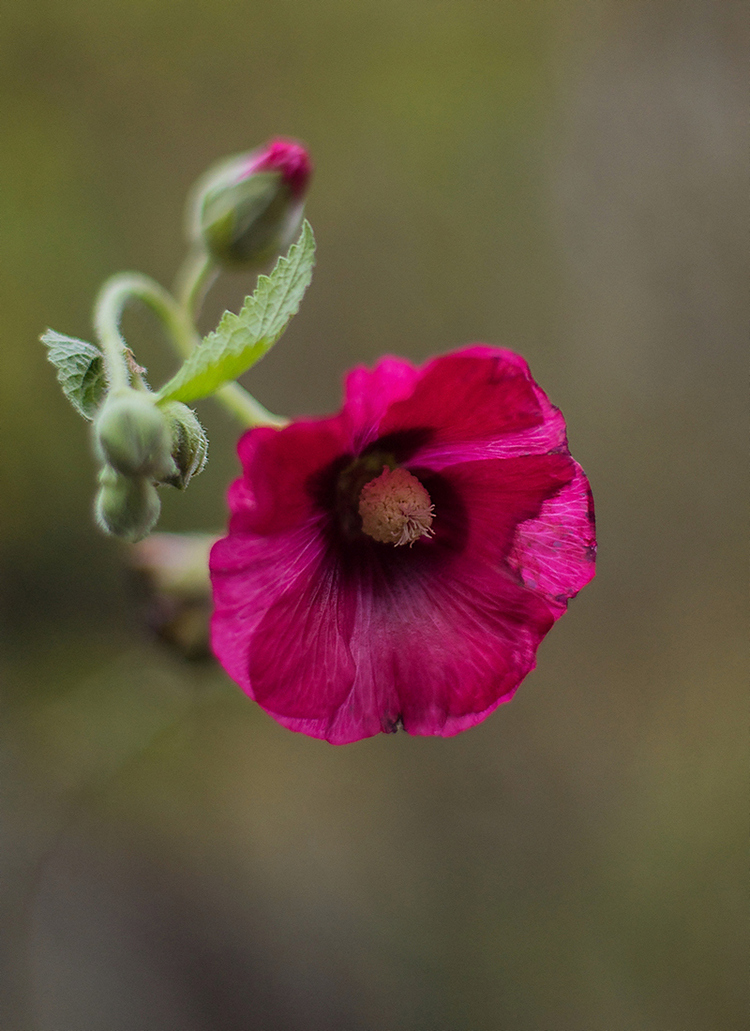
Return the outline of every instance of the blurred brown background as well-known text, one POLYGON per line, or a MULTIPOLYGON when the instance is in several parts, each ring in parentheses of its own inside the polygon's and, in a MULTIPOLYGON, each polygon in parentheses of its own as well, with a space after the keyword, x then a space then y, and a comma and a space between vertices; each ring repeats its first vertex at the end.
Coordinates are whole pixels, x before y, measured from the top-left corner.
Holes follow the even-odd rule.
MULTIPOLYGON (((506 0, 133 0, 123 3, 0 0, 0 295, 2 302, 0 557, 1 785, 0 1027, 9 1031, 730 1031, 745 1029, 747 802, 744 519, 746 276, 746 6, 732 0, 506 0), (250 376, 249 385, 272 410, 296 414, 334 411, 344 368, 387 351, 419 359, 477 339, 517 348, 568 419, 571 447, 593 481, 600 532, 600 572, 541 648, 540 663, 512 704, 454 740, 382 737, 339 749, 286 732, 269 719, 210 664, 187 664, 147 638, 117 546, 92 529, 93 472, 86 427, 62 398, 37 336, 46 327, 90 339, 90 303, 106 275, 133 267, 169 284, 182 254, 181 211, 186 190, 208 163, 282 132, 306 140, 318 166, 307 210, 318 237, 318 268, 300 315, 284 340, 250 376)), ((234 425, 205 403, 211 463, 185 496, 166 495, 161 529, 217 529, 224 521, 224 489, 236 472, 234 425)), ((156 384, 173 368, 148 319, 129 314, 125 329, 156 384)), ((210 297, 204 325, 241 300, 246 280, 223 280, 210 297)))

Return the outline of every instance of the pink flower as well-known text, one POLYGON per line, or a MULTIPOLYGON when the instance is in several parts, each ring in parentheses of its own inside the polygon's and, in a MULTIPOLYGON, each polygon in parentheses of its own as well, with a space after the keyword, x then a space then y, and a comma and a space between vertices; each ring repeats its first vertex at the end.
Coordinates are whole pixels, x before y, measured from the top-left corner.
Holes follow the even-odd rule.
POLYGON ((537 647, 568 602, 594 575, 595 543, 592 499, 586 475, 569 454, 563 417, 532 379, 525 360, 511 352, 487 346, 475 346, 435 359, 419 369, 398 358, 385 357, 371 370, 359 366, 348 374, 342 412, 330 418, 297 421, 280 431, 261 427, 245 434, 238 447, 244 475, 229 488, 230 532, 213 547, 210 563, 215 605, 211 631, 214 651, 231 678, 285 727, 339 744, 404 727, 410 734, 451 736, 480 722, 502 702, 508 702, 534 664, 537 647))

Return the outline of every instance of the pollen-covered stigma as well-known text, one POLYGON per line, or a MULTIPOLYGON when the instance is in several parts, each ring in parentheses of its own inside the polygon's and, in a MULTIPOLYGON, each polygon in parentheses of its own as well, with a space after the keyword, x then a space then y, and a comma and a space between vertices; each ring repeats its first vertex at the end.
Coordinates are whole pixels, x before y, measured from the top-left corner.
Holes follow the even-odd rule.
POLYGON ((422 537, 432 537, 434 532, 431 528, 434 517, 434 508, 428 492, 415 476, 402 467, 391 469, 384 465, 382 474, 364 485, 359 496, 359 513, 362 519, 362 531, 377 541, 398 546, 407 544, 411 546, 422 537))

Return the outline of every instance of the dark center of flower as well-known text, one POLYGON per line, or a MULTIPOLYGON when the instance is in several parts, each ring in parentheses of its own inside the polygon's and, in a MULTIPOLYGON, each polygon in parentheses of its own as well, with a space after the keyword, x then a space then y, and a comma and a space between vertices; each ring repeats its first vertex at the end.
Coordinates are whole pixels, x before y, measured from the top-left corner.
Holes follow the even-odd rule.
POLYGON ((415 474, 404 468, 397 448, 386 446, 376 446, 354 458, 335 473, 334 491, 329 500, 320 499, 326 509, 332 502, 337 518, 338 528, 346 541, 363 543, 374 540, 383 544, 399 545, 412 544, 421 538, 433 536, 434 507, 429 492, 415 474))
POLYGON ((359 495, 358 510, 362 520, 362 531, 377 541, 398 546, 407 544, 411 545, 422 536, 433 536, 431 527, 434 516, 434 507, 427 491, 416 477, 402 467, 390 468, 385 464, 380 475, 363 486, 359 495))

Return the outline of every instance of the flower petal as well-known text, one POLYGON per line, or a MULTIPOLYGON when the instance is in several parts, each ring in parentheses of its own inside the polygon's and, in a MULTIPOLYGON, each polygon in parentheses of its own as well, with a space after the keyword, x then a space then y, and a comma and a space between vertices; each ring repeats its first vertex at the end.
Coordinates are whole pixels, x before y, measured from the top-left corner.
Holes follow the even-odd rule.
MULTIPOLYGON (((407 733, 449 736, 481 721, 499 704, 510 699, 525 675, 535 666, 535 650, 557 615, 544 600, 515 581, 507 569, 477 569, 462 563, 461 574, 436 580, 420 575, 379 586, 360 580, 348 650, 355 668, 352 677, 341 667, 329 671, 338 676, 339 692, 333 693, 330 681, 315 674, 315 661, 305 659, 315 641, 317 616, 310 625, 311 634, 297 644, 298 662, 286 666, 287 684, 273 696, 257 699, 277 720, 289 728, 339 745, 396 729, 400 720, 407 733), (311 675, 313 686, 309 693, 297 685, 311 675), (325 698, 327 712, 319 707, 325 698)), ((298 620, 291 618, 286 626, 298 626, 298 620)))
POLYGON ((464 561, 451 577, 412 587, 409 607, 402 602, 399 625, 401 639, 394 651, 394 680, 398 683, 404 729, 409 733, 449 736, 481 721, 499 704, 510 699, 527 673, 534 668, 536 649, 556 617, 546 602, 514 581, 505 568, 480 567, 464 561))
POLYGON ((381 435, 386 435, 414 428, 430 428, 431 440, 415 456, 435 469, 458 461, 546 452, 565 445, 565 428, 562 416, 532 379, 527 363, 519 356, 504 349, 479 345, 436 359, 427 365, 409 398, 392 404, 380 426, 381 435))
POLYGON ((310 719, 329 719, 343 703, 354 680, 355 668, 349 647, 355 611, 340 584, 336 567, 321 552, 272 603, 257 626, 248 655, 248 674, 254 697, 262 706, 275 714, 310 719))
MULTIPOLYGON (((528 525, 568 490, 579 468, 568 456, 555 454, 468 463, 447 468, 442 473, 468 513, 468 530, 465 545, 452 562, 426 580, 408 579, 399 607, 400 626, 406 629, 394 660, 395 682, 400 685, 401 713, 405 729, 414 734, 452 735, 482 720, 501 702, 509 700, 524 677, 534 667, 536 647, 565 608, 559 602, 579 589, 576 575, 558 580, 560 596, 553 600, 524 586, 507 560, 519 524, 528 525)), ((569 508, 557 510, 562 524, 569 513, 574 523, 578 519, 580 506, 571 497, 569 508)), ((440 512, 436 511, 435 527, 439 526, 440 512)))
POLYGON ((537 516, 521 523, 516 530, 512 549, 508 559, 510 566, 517 571, 526 585, 545 594, 559 603, 563 603, 580 591, 595 576, 596 543, 593 500, 588 480, 578 463, 573 463, 576 471, 572 481, 557 494, 544 502, 537 516))
POLYGON ((233 533, 217 542, 212 549, 209 562, 214 600, 214 611, 211 628, 213 649, 217 657, 229 674, 250 696, 254 697, 249 676, 249 656, 255 631, 273 602, 310 568, 317 568, 324 550, 315 521, 311 520, 302 526, 273 535, 263 536, 247 533, 233 533))
POLYGON ((525 675, 535 666, 535 649, 556 618, 549 605, 516 582, 506 570, 475 570, 463 565, 464 579, 450 577, 436 583, 427 577, 402 580, 383 593, 364 582, 343 613, 337 596, 317 593, 311 581, 296 586, 272 606, 254 634, 249 666, 253 697, 284 726, 336 744, 347 743, 396 728, 400 720, 408 733, 448 736, 477 723, 502 702, 510 699, 525 675))
POLYGON ((420 374, 419 370, 405 360, 386 355, 371 369, 361 366, 355 367, 346 375, 344 411, 355 429, 352 440, 358 452, 379 435, 380 424, 390 405, 409 397, 420 374))
POLYGON ((275 698, 266 699, 268 711, 283 725, 292 730, 327 740, 332 744, 346 744, 383 732, 395 731, 400 712, 400 704, 394 678, 387 673, 391 661, 389 641, 380 642, 377 631, 379 614, 383 611, 368 588, 364 587, 349 597, 350 613, 354 615, 354 621, 350 628, 348 651, 353 663, 353 675, 341 678, 337 696, 328 685, 327 697, 329 704, 327 711, 310 709, 300 710, 292 705, 280 713, 274 709, 275 698))
POLYGON ((346 422, 340 415, 327 419, 298 421, 279 431, 263 427, 248 431, 241 440, 238 449, 243 464, 244 476, 230 487, 229 500, 232 515, 230 530, 234 532, 277 533, 298 525, 312 514, 314 505, 310 479, 351 447, 346 422))
MULTIPOLYGON (((570 456, 562 454, 547 454, 461 463, 444 468, 435 480, 447 482, 453 496, 460 499, 462 508, 467 514, 468 539, 463 550, 472 562, 493 564, 507 559, 519 524, 538 516, 545 501, 552 498, 574 478, 576 467, 570 456)), ((441 533, 441 510, 436 502, 433 529, 438 540, 441 533)), ((430 476, 422 474, 421 479, 428 491, 438 496, 430 476)))

